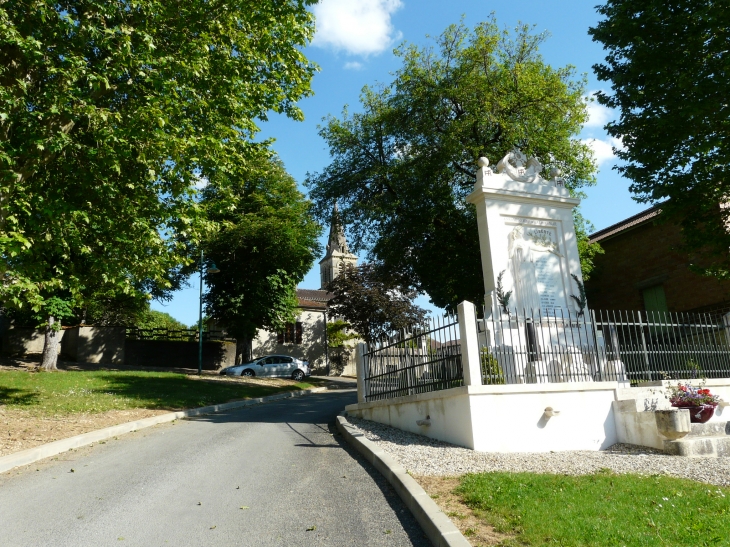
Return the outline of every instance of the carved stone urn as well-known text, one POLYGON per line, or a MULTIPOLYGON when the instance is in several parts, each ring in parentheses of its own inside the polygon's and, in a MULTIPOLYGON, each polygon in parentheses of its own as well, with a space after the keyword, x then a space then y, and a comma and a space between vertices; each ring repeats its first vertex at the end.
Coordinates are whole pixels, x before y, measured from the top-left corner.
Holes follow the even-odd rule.
POLYGON ((654 411, 655 419, 658 431, 661 435, 670 440, 675 440, 686 436, 691 430, 690 414, 682 409, 674 408, 672 409, 654 411))

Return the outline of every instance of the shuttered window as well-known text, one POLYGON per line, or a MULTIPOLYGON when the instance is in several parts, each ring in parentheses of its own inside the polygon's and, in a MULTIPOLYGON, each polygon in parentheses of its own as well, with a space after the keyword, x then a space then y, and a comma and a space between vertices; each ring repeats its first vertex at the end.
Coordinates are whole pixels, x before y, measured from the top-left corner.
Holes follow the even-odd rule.
POLYGON ((663 285, 657 285, 644 289, 642 293, 646 312, 669 312, 663 285))
POLYGON ((657 285, 642 290, 646 313, 646 319, 650 324, 649 331, 652 336, 656 336, 666 332, 668 327, 664 324, 668 319, 665 313, 669 311, 664 290, 663 285, 657 285))
POLYGON ((286 325, 284 332, 277 333, 277 342, 280 344, 303 344, 303 326, 302 322, 297 322, 295 323, 290 323, 286 325))

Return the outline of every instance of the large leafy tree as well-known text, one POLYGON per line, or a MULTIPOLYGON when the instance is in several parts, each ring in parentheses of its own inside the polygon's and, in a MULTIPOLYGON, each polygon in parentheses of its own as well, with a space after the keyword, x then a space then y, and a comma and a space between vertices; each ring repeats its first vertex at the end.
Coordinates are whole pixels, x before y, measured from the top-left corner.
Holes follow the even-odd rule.
MULTIPOLYGON (((311 175, 307 182, 323 219, 335 198, 341 204, 343 218, 350 227, 355 249, 368 249, 372 259, 399 282, 429 295, 435 305, 452 308, 461 300, 481 301, 484 292, 474 207, 464 202, 474 185, 478 158, 485 155, 495 163, 516 145, 529 154, 539 157, 546 168, 559 167, 564 173, 567 187, 576 193, 582 185, 593 184, 595 165, 588 147, 575 138, 586 118, 583 80, 575 80, 572 67, 555 69, 542 61, 537 49, 546 36, 533 34, 528 27, 521 27, 513 34, 500 31, 493 19, 470 30, 462 25, 450 26, 436 41, 436 47, 402 46, 395 51, 403 61, 392 83, 375 88, 365 87, 361 96, 361 112, 352 114, 345 110, 340 118, 330 117, 320 133, 329 146, 333 162, 322 172, 311 175)), ((577 227, 585 243, 584 221, 578 216, 577 227)), ((583 243, 584 256, 590 257, 596 249, 583 243)))
POLYGON ((215 263, 221 272, 205 276, 209 289, 205 298, 208 313, 226 327, 227 331, 237 339, 237 357, 248 357, 251 342, 259 328, 267 328, 275 331, 282 330, 287 322, 292 322, 297 304, 296 287, 311 267, 320 250, 318 239, 322 228, 311 215, 311 203, 298 191, 296 182, 285 170, 281 162, 275 158, 263 158, 254 168, 216 174, 216 184, 210 184, 203 192, 203 204, 210 220, 218 226, 218 230, 208 236, 204 244, 206 260, 215 263))
MULTIPOLYGON (((68 314, 71 307, 84 307, 93 295, 162 296, 180 280, 203 224, 194 185, 221 172, 245 166, 259 146, 251 144, 257 118, 264 119, 271 110, 299 119, 303 116, 294 102, 309 93, 314 68, 300 51, 313 34, 313 20, 306 8, 311 0, 281 0, 257 3, 244 0, 139 0, 6 0, 0 4, 0 283, 0 298, 13 307, 32 307, 47 327, 47 345, 55 345, 54 327, 58 327, 58 313, 68 314)), ((55 369, 55 358, 44 359, 44 366, 55 369)))
POLYGON ((416 292, 394 282, 392 278, 383 276, 380 269, 367 262, 357 267, 342 265, 338 276, 326 287, 334 295, 327 305, 332 316, 341 318, 364 340, 369 343, 394 332, 421 326, 426 316, 426 311, 414 304, 416 292))
POLYGON ((663 203, 661 217, 681 226, 687 245, 696 250, 702 249, 706 260, 706 272, 723 277, 730 277, 730 234, 727 229, 730 212, 726 206, 730 192, 730 104, 726 87, 730 78, 730 14, 727 4, 713 0, 610 0, 597 9, 605 18, 589 31, 595 41, 601 42, 607 52, 605 62, 594 66, 598 79, 611 82, 611 91, 597 94, 600 103, 619 110, 620 118, 606 126, 608 133, 622 140, 623 147, 615 151, 626 162, 616 168, 633 182, 630 188, 640 202, 663 203))

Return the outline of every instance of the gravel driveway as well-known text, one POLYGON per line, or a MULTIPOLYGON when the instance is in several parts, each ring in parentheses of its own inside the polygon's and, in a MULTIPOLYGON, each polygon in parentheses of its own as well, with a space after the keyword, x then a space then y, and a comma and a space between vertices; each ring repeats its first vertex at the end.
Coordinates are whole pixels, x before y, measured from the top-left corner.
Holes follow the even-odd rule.
POLYGON ((730 486, 730 458, 687 458, 667 455, 654 449, 617 443, 605 451, 571 451, 544 453, 490 453, 478 452, 373 422, 348 416, 348 421, 362 432, 366 437, 392 456, 414 475, 443 476, 453 476, 467 473, 497 471, 546 473, 576 475, 589 474, 602 469, 609 469, 617 473, 635 473, 647 475, 661 474, 690 479, 722 486, 730 486))

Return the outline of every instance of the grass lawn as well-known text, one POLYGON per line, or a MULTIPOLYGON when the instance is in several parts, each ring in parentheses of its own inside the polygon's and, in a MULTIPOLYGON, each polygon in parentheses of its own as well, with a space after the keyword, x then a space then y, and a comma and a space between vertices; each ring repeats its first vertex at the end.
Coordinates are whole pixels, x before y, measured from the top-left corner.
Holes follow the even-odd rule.
POLYGON ((639 547, 648 546, 696 547, 730 545, 730 490, 691 481, 661 476, 618 475, 607 471, 585 476, 546 475, 523 473, 489 473, 464 475, 456 492, 475 513, 498 531, 512 536, 499 545, 608 547, 613 546, 639 547))
POLYGON ((236 399, 252 398, 311 387, 309 383, 295 383, 289 380, 271 380, 266 383, 252 382, 222 382, 193 379, 183 374, 160 372, 122 371, 67 371, 31 373, 24 371, 0 371, 0 405, 8 409, 25 410, 36 416, 61 416, 79 413, 99 413, 111 410, 143 409, 156 409, 177 410, 227 402, 236 399))

